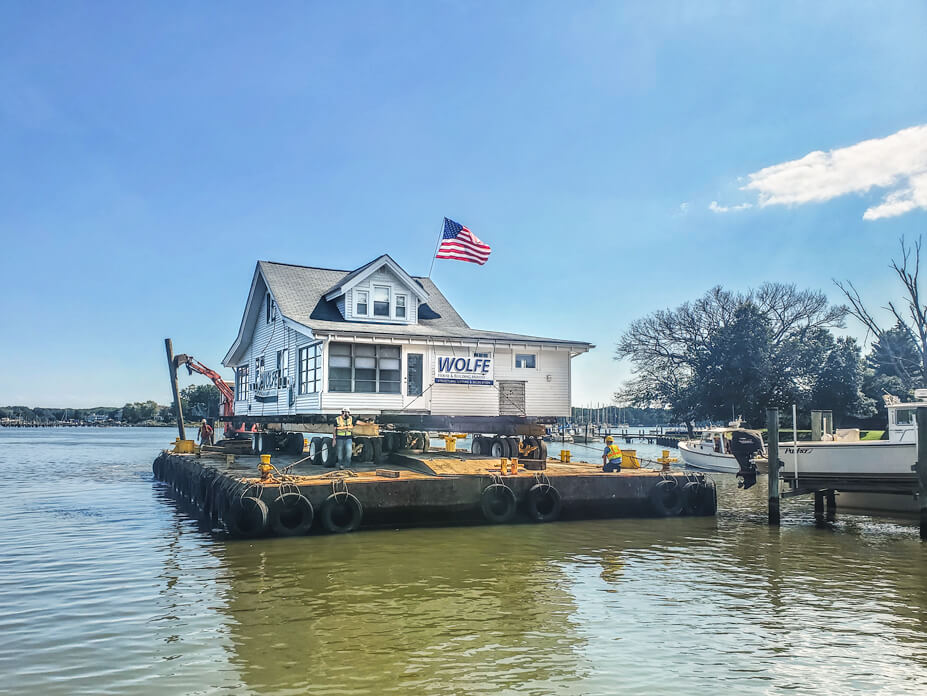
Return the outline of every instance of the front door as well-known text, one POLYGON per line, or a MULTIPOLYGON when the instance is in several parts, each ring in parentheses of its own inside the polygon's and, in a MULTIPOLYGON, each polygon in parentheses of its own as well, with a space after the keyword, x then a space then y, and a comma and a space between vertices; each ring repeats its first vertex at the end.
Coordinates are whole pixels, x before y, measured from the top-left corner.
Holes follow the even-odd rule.
POLYGON ((407 353, 407 396, 412 397, 422 396, 423 388, 423 354, 419 353, 407 353))

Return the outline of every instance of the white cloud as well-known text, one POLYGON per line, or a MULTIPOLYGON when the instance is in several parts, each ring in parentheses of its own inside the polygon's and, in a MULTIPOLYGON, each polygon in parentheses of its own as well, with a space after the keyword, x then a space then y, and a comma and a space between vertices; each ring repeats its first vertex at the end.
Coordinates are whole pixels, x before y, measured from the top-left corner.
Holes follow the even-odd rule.
POLYGON ((688 212, 689 204, 688 202, 684 202, 679 205, 679 210, 681 214, 685 214, 688 212))
POLYGON ((869 220, 898 216, 916 209, 927 209, 927 124, 904 129, 884 138, 863 141, 853 145, 824 152, 812 152, 799 159, 767 167, 749 175, 749 181, 741 190, 758 192, 758 206, 801 204, 826 201, 848 194, 861 194, 874 189, 888 189, 881 203, 866 209, 862 218, 869 220))
POLYGON ((723 213, 747 209, 752 207, 752 203, 747 203, 731 206, 725 206, 721 205, 716 201, 712 201, 708 208, 715 213, 723 213))

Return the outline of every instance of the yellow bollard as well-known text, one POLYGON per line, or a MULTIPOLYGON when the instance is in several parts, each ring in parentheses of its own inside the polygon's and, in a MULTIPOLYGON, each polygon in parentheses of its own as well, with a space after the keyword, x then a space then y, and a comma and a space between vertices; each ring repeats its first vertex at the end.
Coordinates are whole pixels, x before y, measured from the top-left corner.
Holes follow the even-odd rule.
POLYGON ((258 467, 260 474, 261 480, 268 480, 270 477, 274 467, 270 464, 271 454, 262 454, 260 457, 260 463, 258 467))
POLYGON ((507 475, 508 463, 509 459, 504 457, 500 459, 500 468, 503 475, 507 475))
POLYGON ((457 435, 443 435, 442 437, 445 442, 445 451, 449 453, 456 452, 457 435))
POLYGON ((518 458, 512 458, 510 461, 511 466, 510 467, 510 473, 515 476, 518 472, 518 458))
POLYGON ((566 463, 571 462, 571 454, 570 450, 564 450, 566 449, 560 451, 560 461, 566 463))

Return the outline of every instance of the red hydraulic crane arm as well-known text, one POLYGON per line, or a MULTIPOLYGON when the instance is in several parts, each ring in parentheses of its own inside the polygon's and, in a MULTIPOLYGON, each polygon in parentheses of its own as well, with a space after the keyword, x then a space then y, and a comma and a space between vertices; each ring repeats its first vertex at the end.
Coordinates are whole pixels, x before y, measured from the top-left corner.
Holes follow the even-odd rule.
MULTIPOLYGON (((186 366, 190 374, 196 372, 210 379, 216 387, 225 398, 225 406, 230 410, 234 401, 234 392, 217 372, 207 367, 195 359, 191 356, 180 354, 175 357, 175 362, 178 366, 182 365, 186 366)), ((229 412, 222 415, 231 415, 229 412)))

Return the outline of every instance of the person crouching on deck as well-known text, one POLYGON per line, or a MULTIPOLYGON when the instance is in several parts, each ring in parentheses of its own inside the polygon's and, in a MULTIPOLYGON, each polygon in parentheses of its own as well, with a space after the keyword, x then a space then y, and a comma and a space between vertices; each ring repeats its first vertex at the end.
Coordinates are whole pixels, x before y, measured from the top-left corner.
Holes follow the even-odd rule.
POLYGON ((345 469, 350 465, 352 453, 352 444, 353 422, 348 408, 343 408, 340 416, 336 417, 335 443, 335 447, 338 469, 345 469))
POLYGON ((208 423, 206 419, 202 419, 198 434, 201 446, 214 444, 213 441, 213 436, 214 430, 208 423))
POLYGON ((602 457, 603 465, 603 471, 607 472, 616 471, 620 471, 622 462, 622 453, 620 448, 614 444, 614 438, 608 435, 605 440, 606 446, 602 457))

